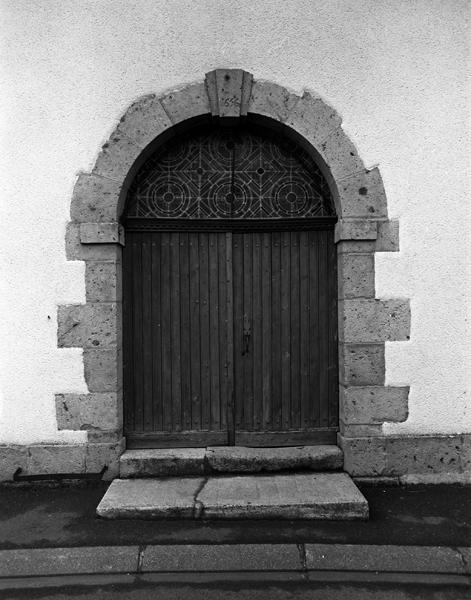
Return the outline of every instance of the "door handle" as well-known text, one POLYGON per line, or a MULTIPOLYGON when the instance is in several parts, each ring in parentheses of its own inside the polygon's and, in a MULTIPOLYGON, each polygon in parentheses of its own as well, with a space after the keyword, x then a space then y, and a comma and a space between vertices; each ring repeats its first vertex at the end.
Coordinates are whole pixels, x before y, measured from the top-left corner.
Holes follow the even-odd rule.
POLYGON ((249 353, 250 342, 251 336, 251 332, 250 321, 247 315, 248 314, 244 314, 243 325, 243 347, 242 356, 243 356, 249 353))

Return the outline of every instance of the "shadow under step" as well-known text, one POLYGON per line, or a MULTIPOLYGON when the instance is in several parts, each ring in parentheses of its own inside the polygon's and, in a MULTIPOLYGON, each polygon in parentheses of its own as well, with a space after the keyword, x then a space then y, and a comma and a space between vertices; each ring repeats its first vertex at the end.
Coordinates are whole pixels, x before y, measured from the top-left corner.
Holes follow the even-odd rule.
POLYGON ((281 447, 268 448, 262 447, 223 446, 219 447, 197 448, 151 449, 127 450, 120 456, 120 478, 193 476, 215 473, 252 473, 286 471, 333 471, 343 469, 343 454, 340 448, 334 445, 318 445, 316 446, 281 447))

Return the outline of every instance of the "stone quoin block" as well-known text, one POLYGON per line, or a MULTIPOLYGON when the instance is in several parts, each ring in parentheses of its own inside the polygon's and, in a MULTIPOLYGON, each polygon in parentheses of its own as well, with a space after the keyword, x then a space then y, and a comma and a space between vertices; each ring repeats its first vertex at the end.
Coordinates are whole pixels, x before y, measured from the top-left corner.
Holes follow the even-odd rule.
POLYGON ((214 116, 234 118, 247 115, 247 111, 250 99, 253 80, 252 74, 240 69, 217 69, 206 74, 205 80, 211 113, 214 116))
POLYGON ((85 472, 85 460, 86 446, 82 444, 73 445, 65 444, 46 445, 32 445, 28 447, 27 474, 48 474, 69 473, 73 474, 85 472))
POLYGON ((160 97, 159 100, 162 106, 174 125, 191 118, 209 114, 210 110, 209 102, 206 89, 204 82, 188 85, 183 89, 170 92, 160 97))
POLYGON ((66 254, 67 260, 118 261, 121 259, 121 245, 117 243, 83 244, 80 240, 80 224, 71 222, 67 224, 65 241, 66 243, 66 254))
POLYGON ((380 436, 382 433, 382 424, 347 424, 340 420, 339 424, 340 434, 345 437, 353 438, 373 436, 380 436))
POLYGON ((462 442, 462 449, 460 454, 461 462, 461 470, 467 472, 471 472, 471 434, 465 434, 461 436, 462 442))
POLYGON ((426 473, 455 472, 461 471, 460 456, 462 445, 460 436, 453 435, 445 436, 409 436, 387 437, 385 443, 387 459, 385 475, 401 475, 411 473, 426 473))
POLYGON ((75 183, 71 205, 71 220, 79 222, 114 222, 118 220, 117 208, 121 189, 121 184, 118 182, 99 175, 87 173, 80 173, 75 183))
POLYGON ((120 428, 113 430, 109 430, 87 429, 87 439, 88 443, 110 443, 114 444, 118 442, 123 436, 123 431, 121 426, 120 428))
POLYGON ((163 132, 172 126, 172 122, 155 94, 150 94, 139 99, 130 106, 122 117, 115 131, 116 136, 124 135, 126 138, 130 139, 142 150, 151 142, 163 132))
POLYGON ((341 384, 354 386, 357 385, 361 386, 370 385, 383 385, 385 377, 385 367, 384 344, 353 344, 339 343, 339 379, 341 384))
POLYGON ((265 81, 254 81, 248 108, 248 112, 269 117, 279 121, 284 122, 297 103, 300 99, 300 97, 290 92, 284 88, 276 84, 265 81))
POLYGON ((370 170, 365 169, 361 171, 348 176, 336 182, 341 208, 341 213, 338 218, 350 217, 375 218, 387 218, 387 212, 386 196, 379 168, 375 168, 370 170))
POLYGON ((335 181, 339 180, 357 172, 365 170, 365 167, 354 146, 341 127, 338 127, 316 148, 328 167, 335 181))
POLYGON ((121 316, 119 303, 90 303, 83 305, 66 305, 58 307, 58 347, 82 347, 87 348, 116 346, 117 342, 118 320, 121 316))
POLYGON ((138 157, 142 150, 135 142, 121 134, 114 132, 109 139, 103 146, 99 154, 94 167, 92 173, 113 179, 120 182, 124 182, 125 178, 134 162, 138 157))
POLYGON ((124 229, 119 223, 80 223, 80 242, 83 244, 117 244, 124 245, 124 229))
POLYGON ((89 392, 115 392, 122 389, 122 366, 121 353, 118 348, 99 349, 85 348, 83 352, 85 378, 89 392))
POLYGON ((357 220, 339 220, 335 226, 335 242, 339 242, 341 240, 376 240, 377 236, 377 222, 373 221, 357 220))
POLYGON ((390 221, 378 222, 378 236, 376 242, 376 252, 394 252, 399 251, 399 222, 396 220, 390 221))
POLYGON ((375 240, 347 240, 343 241, 341 240, 336 243, 337 253, 338 255, 343 254, 373 254, 375 251, 375 240))
POLYGON ((0 482, 13 480, 13 476, 19 467, 24 473, 27 469, 28 453, 27 446, 11 445, 0 445, 0 482))
POLYGON ((358 254, 342 253, 338 253, 338 290, 340 299, 359 298, 374 298, 375 294, 374 259, 373 253, 358 254))
POLYGON ((352 476, 379 476, 383 475, 386 469, 386 450, 384 437, 369 437, 351 438, 338 435, 338 442, 344 453, 344 470, 352 476))
POLYGON ((122 427, 122 403, 118 401, 118 394, 114 392, 107 393, 79 394, 68 393, 64 394, 55 395, 58 430, 116 430, 122 427))
POLYGON ((121 301, 122 295, 122 269, 121 262, 86 261, 86 268, 85 278, 86 288, 86 298, 87 302, 117 302, 121 301))
POLYGON ((377 299, 347 299, 339 301, 339 340, 349 343, 363 343, 405 340, 409 338, 410 330, 410 310, 409 301, 404 299, 381 300, 377 299))
POLYGON ((119 476, 119 459, 125 448, 125 439, 121 438, 117 443, 88 443, 85 456, 85 472, 90 473, 99 473, 106 465, 107 469, 103 476, 103 480, 111 480, 119 476))
POLYGON ((340 416, 341 420, 346 424, 378 424, 384 422, 404 422, 408 416, 408 405, 409 387, 395 387, 371 386, 349 387, 340 386, 340 396, 339 400, 340 416))
POLYGON ((341 126, 341 118, 336 111, 318 96, 305 91, 303 95, 298 102, 296 102, 286 118, 286 124, 297 132, 313 145, 312 146, 319 151, 324 141, 335 131, 341 126))

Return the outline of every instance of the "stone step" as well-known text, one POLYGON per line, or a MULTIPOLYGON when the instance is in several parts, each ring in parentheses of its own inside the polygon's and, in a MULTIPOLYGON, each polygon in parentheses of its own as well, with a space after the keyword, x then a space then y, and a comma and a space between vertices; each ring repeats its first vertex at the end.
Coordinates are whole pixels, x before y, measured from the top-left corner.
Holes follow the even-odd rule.
POLYGON ((125 451, 120 458, 120 478, 162 477, 191 475, 201 475, 215 473, 252 473, 282 471, 329 471, 342 469, 343 463, 343 454, 339 447, 332 445, 261 448, 230 446, 199 448, 146 449, 125 451))
POLYGON ((368 503, 347 473, 304 473, 302 474, 226 476, 181 478, 116 479, 111 484, 97 509, 98 516, 110 519, 206 519, 210 520, 231 519, 293 519, 364 520, 368 518, 368 503))

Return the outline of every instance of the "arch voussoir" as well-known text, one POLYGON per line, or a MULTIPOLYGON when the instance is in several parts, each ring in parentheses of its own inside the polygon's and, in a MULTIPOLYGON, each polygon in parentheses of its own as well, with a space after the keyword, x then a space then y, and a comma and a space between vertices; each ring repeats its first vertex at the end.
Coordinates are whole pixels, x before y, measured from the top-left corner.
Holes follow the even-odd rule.
POLYGON ((92 173, 123 183, 130 169, 142 150, 137 143, 115 129, 107 142, 103 146, 96 160, 92 173))
POLYGON ((86 173, 79 173, 74 187, 70 213, 73 222, 88 222, 92 223, 109 222, 114 222, 119 220, 118 208, 122 182, 96 174, 86 173))
POLYGON ((151 94, 141 98, 130 106, 126 112, 122 117, 114 133, 116 137, 123 136, 133 141, 141 151, 160 134, 167 129, 172 126, 172 122, 155 94, 151 94))
POLYGON ((286 119, 285 124, 293 129, 308 141, 319 152, 321 144, 335 131, 341 126, 342 119, 338 113, 320 97, 309 92, 305 92, 303 95, 290 111, 286 119))
POLYGON ((268 81, 256 81, 253 82, 248 109, 248 113, 264 116, 280 122, 286 122, 289 115, 301 98, 300 96, 290 92, 283 87, 268 81))
POLYGON ((188 85, 181 89, 173 91, 159 97, 159 101, 171 122, 175 125, 192 118, 210 114, 210 105, 206 86, 204 82, 199 82, 188 85))

